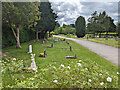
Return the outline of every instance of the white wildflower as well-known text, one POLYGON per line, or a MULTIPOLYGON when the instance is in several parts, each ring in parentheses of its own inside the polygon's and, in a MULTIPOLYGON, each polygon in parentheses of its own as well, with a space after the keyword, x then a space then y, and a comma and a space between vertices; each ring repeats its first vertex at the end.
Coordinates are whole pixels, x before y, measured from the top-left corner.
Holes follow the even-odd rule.
POLYGON ((101 82, 100 85, 103 85, 104 83, 105 82, 101 82))
POLYGON ((52 82, 56 83, 59 81, 55 80, 52 82))
POLYGON ((62 65, 61 63, 61 67, 64 67, 63 63, 62 65))
POLYGON ((80 65, 82 64, 78 63, 77 62, 78 66, 82 66, 80 65))
POLYGON ((57 67, 53 66, 54 69, 57 69, 55 68, 57 67))
POLYGON ((99 76, 103 75, 101 74, 100 72, 99 76))
POLYGON ((87 70, 88 70, 88 68, 84 68, 87 70))
POLYGON ((13 58, 13 60, 18 60, 15 58, 13 58))
POLYGON ((69 69, 70 69, 70 66, 66 67, 69 69))
POLYGON ((107 72, 106 72, 107 74, 109 73, 107 72))
POLYGON ((88 81, 91 82, 93 80, 89 79, 88 81))
POLYGON ((108 82, 112 82, 112 78, 110 77, 108 77, 107 80, 108 82))
POLYGON ((118 71, 117 74, 120 74, 118 71))
POLYGON ((80 63, 82 60, 79 60, 80 63))

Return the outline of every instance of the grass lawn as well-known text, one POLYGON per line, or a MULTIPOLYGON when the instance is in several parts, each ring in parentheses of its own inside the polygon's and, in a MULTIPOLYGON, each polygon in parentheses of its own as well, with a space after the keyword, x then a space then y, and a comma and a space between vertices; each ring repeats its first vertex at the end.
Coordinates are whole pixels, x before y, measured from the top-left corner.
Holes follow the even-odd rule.
POLYGON ((111 46, 119 48, 118 47, 120 48, 119 44, 118 46, 118 41, 114 41, 116 40, 114 38, 110 38, 107 40, 104 39, 106 38, 92 38, 94 39, 90 38, 87 40, 90 41, 98 43, 105 44, 111 46))
POLYGON ((51 38, 49 38, 49 41, 43 44, 42 45, 41 41, 37 42, 32 42, 32 41, 25 43, 21 44, 22 48, 23 49, 16 49, 15 46, 13 46, 6 48, 3 49, 3 53, 6 53, 8 58, 9 62, 4 61, 3 67, 2 82, 2 86, 5 88, 31 88, 31 87, 38 88, 36 87, 43 88, 61 88, 78 87, 85 88, 83 87, 90 88, 90 87, 95 88, 105 87, 108 88, 117 88, 118 82, 117 84, 118 77, 117 73, 118 71, 118 67, 114 64, 110 62, 98 55, 92 52, 86 48, 72 41, 69 41, 69 42, 72 47, 72 51, 69 50, 69 45, 59 39, 59 41, 54 43, 54 47, 52 48, 47 48, 47 47, 51 45, 52 41, 53 43, 55 41, 51 38), (33 47, 33 54, 34 52, 36 56, 35 57, 36 64, 38 68, 38 72, 36 73, 9 73, 9 70, 6 68, 10 68, 9 63, 12 61, 12 63, 17 61, 18 60, 14 61, 11 60, 12 58, 16 58, 20 60, 23 60, 24 64, 24 67, 26 67, 30 66, 31 61, 30 58, 31 57, 30 54, 27 54, 28 50, 28 46, 31 44, 33 47), (42 57, 39 57, 39 53, 43 52, 44 49, 46 49, 47 55, 47 57, 46 58, 42 57), (77 54, 77 59, 66 59, 65 56, 68 55, 73 55, 77 54), (112 78, 112 82, 107 82, 106 79, 107 77, 111 77, 112 78), (105 85, 100 85, 101 82, 105 83, 103 84, 105 85), (99 76, 99 74, 102 74, 102 76, 99 76), (66 51, 65 48, 68 48, 66 51))
POLYGON ((119 46, 118 41, 115 41, 115 38, 110 38, 107 40, 104 39, 106 38, 99 38, 95 37, 97 38, 92 38, 86 39, 85 37, 83 38, 77 38, 74 34, 74 36, 61 35, 59 36, 64 36, 65 37, 79 39, 83 39, 94 42, 103 44, 115 47, 120 48, 120 44, 119 46))

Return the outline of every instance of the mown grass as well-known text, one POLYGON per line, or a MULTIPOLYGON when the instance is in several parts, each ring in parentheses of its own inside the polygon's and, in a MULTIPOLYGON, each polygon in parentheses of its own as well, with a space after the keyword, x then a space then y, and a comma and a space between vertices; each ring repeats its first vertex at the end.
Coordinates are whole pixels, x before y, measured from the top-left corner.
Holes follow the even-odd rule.
POLYGON ((118 41, 115 40, 115 38, 108 38, 108 40, 107 40, 104 38, 97 38, 99 37, 94 38, 90 38, 86 39, 86 37, 82 38, 77 38, 75 35, 71 36, 63 35, 59 35, 61 36, 69 38, 82 39, 83 39, 94 42, 103 44, 111 46, 118 48, 120 48, 120 45, 119 45, 118 41))
MULTIPOLYGON (((33 53, 37 54, 36 55, 35 58, 36 64, 38 68, 38 72, 36 73, 40 73, 41 70, 46 68, 49 64, 55 64, 55 67, 57 67, 62 64, 66 65, 72 61, 75 62, 79 60, 87 60, 94 61, 104 69, 108 72, 111 73, 116 72, 114 73, 118 72, 118 67, 114 64, 110 62, 102 57, 98 55, 93 52, 92 52, 86 48, 72 41, 67 41, 71 44, 69 45, 65 43, 66 42, 60 41, 63 39, 59 39, 59 41, 53 44, 55 46, 52 48, 47 48, 49 46, 54 42, 52 38, 51 38, 44 44, 42 44, 41 41, 37 42, 29 42, 21 44, 22 48, 23 49, 16 49, 15 46, 10 47, 6 48, 3 49, 3 53, 7 53, 7 57, 18 58, 18 59, 22 59, 27 62, 25 63, 29 65, 30 65, 31 60, 30 59, 30 54, 27 54, 28 50, 28 46, 31 45, 33 46, 33 53), (47 58, 39 57, 39 53, 43 52, 44 49, 46 49, 47 54, 47 58), (67 55, 71 55, 75 56, 73 55, 77 54, 77 59, 65 59, 66 54, 67 55), (72 47, 72 51, 69 50, 69 46, 71 45, 72 47), (64 49, 67 48, 67 50, 64 49)), ((23 75, 28 78, 34 76, 34 74, 32 73, 23 73, 15 74, 11 74, 7 72, 6 73, 2 75, 2 81, 3 87, 5 87, 9 85, 13 85, 17 84, 15 82, 16 77, 17 79, 21 80, 25 80, 27 78, 22 78, 19 76, 23 75), (14 76, 15 78, 11 78, 14 76)), ((52 78, 48 76, 47 76, 46 78, 52 78)))
POLYGON ((111 46, 118 48, 120 48, 119 44, 118 46, 118 41, 115 40, 115 38, 110 38, 107 40, 104 39, 106 38, 90 38, 86 40, 90 41, 103 44, 111 46))

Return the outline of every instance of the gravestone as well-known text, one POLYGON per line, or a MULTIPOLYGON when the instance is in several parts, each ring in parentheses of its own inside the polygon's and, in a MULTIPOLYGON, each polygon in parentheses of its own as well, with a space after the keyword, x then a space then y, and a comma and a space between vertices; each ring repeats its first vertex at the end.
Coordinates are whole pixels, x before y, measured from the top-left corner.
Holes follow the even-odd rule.
POLYGON ((53 46, 53 42, 51 45, 51 49, 53 46))
POLYGON ((108 36, 107 35, 105 39, 108 40, 108 36))
POLYGON ((58 40, 58 39, 57 37, 56 39, 53 40, 57 42, 58 40))
POLYGON ((32 53, 32 45, 29 45, 29 52, 27 53, 32 53))
POLYGON ((65 56, 66 59, 77 59, 77 55, 75 53, 75 56, 65 56))
POLYGON ((43 45, 45 43, 44 39, 43 41, 43 45))
POLYGON ((70 45, 70 51, 72 51, 72 47, 70 45))
POLYGON ((46 57, 47 53, 46 55, 46 50, 44 50, 44 57, 46 57))
POLYGON ((30 68, 35 71, 37 72, 37 69, 35 61, 35 54, 31 54, 31 60, 32 62, 30 68))
POLYGON ((115 41, 118 41, 118 39, 119 38, 115 37, 115 41))
POLYGON ((65 39, 62 40, 65 41, 65 39))

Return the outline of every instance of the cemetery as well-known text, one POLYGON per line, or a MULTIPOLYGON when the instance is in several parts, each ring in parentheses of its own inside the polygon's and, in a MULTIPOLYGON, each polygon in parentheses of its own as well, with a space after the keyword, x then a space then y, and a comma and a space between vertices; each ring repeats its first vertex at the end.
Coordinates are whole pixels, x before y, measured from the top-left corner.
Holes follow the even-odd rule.
POLYGON ((70 43, 71 44, 69 45, 65 42, 61 41, 64 39, 60 39, 55 43, 54 44, 54 48, 45 48, 48 47, 46 46, 51 44, 54 40, 53 38, 49 38, 49 41, 46 43, 34 42, 34 43, 30 41, 31 42, 20 44, 24 48, 20 49, 17 49, 13 46, 3 49, 3 53, 8 52, 7 56, 3 57, 3 69, 2 73, 3 77, 3 87, 7 88, 11 87, 18 88, 39 88, 43 87, 48 88, 55 88, 59 87, 59 89, 62 85, 62 88, 67 87, 74 87, 79 86, 80 83, 85 82, 80 86, 82 87, 102 87, 117 87, 118 86, 117 79, 118 81, 117 75, 118 77, 117 66, 106 60, 100 56, 77 44, 72 41, 68 40, 66 41, 70 43), (107 81, 107 77, 112 79, 112 81, 107 81), (79 82, 78 76, 82 78, 80 80, 79 82), (105 85, 101 86, 100 83, 105 83, 103 84, 105 85), (72 47, 72 51, 70 51, 70 47, 71 46, 72 47), (68 48, 69 50, 65 50, 65 48, 68 48), (97 81, 96 85, 93 83, 97 81), (100 75, 102 74, 104 76, 99 76, 100 73, 100 75), (19 73, 14 73, 17 72, 17 69, 19 73), (95 77, 93 79, 93 76, 97 76, 95 77), (96 72, 94 74, 93 70, 94 71, 96 72), (25 53, 28 52, 30 53, 25 53), (76 80, 75 82, 73 81, 76 80))
MULTIPOLYGON (((0 47, 3 49, 0 52, 1 59, 0 63, 1 71, 0 90, 19 89, 26 89, 24 90, 31 89, 31 90, 38 89, 54 89, 52 88, 59 89, 66 89, 70 90, 76 88, 81 89, 98 89, 100 88, 105 89, 109 88, 116 89, 120 87, 120 84, 118 78, 120 75, 120 70, 118 62, 116 64, 118 53, 116 52, 119 47, 118 43, 120 36, 119 32, 120 24, 119 22, 115 23, 114 19, 116 12, 112 13, 103 11, 105 9, 101 7, 100 11, 95 9, 97 9, 95 6, 105 5, 109 8, 111 8, 109 11, 113 11, 111 2, 109 6, 108 3, 96 3, 97 5, 94 3, 84 2, 82 3, 77 0, 73 2, 70 0, 70 2, 60 2, 62 1, 56 3, 48 0, 38 0, 33 3, 32 1, 28 2, 14 2, 14 0, 10 2, 4 2, 0 3, 2 10, 1 16, 2 16, 1 21, 2 25, 1 43, 0 47), (89 9, 88 13, 86 9, 88 8, 87 4, 91 6, 88 6, 94 9, 89 9), (81 14, 81 10, 86 12, 82 13, 81 14), (73 6, 73 9, 69 8, 73 6), (78 7, 82 5, 79 9, 78 7), (92 12, 91 10, 96 10, 92 12), (110 55, 110 59, 108 58, 110 55)), ((113 6, 117 6, 116 2, 115 5, 113 6)))

